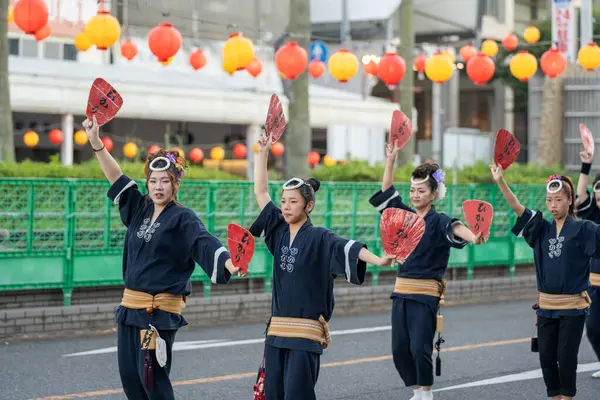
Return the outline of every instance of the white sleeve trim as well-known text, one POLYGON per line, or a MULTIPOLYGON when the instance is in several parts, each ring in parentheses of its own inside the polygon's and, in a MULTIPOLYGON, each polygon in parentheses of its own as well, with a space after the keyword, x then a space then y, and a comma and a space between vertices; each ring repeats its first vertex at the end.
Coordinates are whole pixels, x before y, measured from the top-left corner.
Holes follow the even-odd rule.
MULTIPOLYGON (((458 240, 454 238, 454 234, 450 235, 451 234, 447 233, 446 236, 449 242, 456 244, 462 244, 466 241, 465 240, 461 238, 462 239, 458 240)), ((453 221, 455 222, 451 223, 451 227, 453 227, 456 225, 465 225, 461 222, 463 221, 453 221)))
POLYGON ((227 251, 225 247, 221 246, 220 248, 216 250, 214 258, 214 262, 213 269, 211 277, 211 282, 216 285, 217 281, 218 271, 219 265, 218 260, 219 262, 219 258, 222 253, 227 251))
POLYGON ((532 214, 530 218, 527 222, 523 227, 523 228, 517 235, 517 237, 522 237, 523 233, 524 230, 527 225, 533 218, 537 213, 537 211, 532 211, 532 214))
POLYGON ((136 181, 132 180, 128 182, 124 187, 117 195, 114 200, 114 204, 117 205, 119 204, 120 197, 126 190, 135 185, 136 185, 136 181))
POLYGON ((357 242, 354 240, 349 240, 346 244, 344 248, 345 264, 346 281, 351 282, 351 269, 349 261, 349 254, 351 247, 357 242))
POLYGON ((580 208, 578 207, 576 210, 577 212, 584 211, 588 209, 592 206, 592 199, 591 195, 588 195, 587 199, 584 201, 577 204, 577 200, 576 202, 576 206, 578 206, 580 204, 584 204, 586 205, 580 208), (587 205, 586 203, 587 201, 587 205))
POLYGON ((385 209, 391 200, 395 198, 400 196, 398 192, 399 191, 395 191, 390 197, 381 204, 378 206, 376 208, 377 211, 381 211, 385 209))

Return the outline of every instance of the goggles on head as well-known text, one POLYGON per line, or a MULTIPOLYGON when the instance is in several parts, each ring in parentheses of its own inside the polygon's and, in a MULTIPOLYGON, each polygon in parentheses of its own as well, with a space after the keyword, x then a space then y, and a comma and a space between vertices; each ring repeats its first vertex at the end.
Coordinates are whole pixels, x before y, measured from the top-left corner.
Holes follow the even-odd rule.
POLYGON ((428 182, 428 181, 430 177, 428 174, 426 177, 420 180, 416 179, 413 177, 411 177, 411 183, 414 184, 420 184, 428 182))
POLYGON ((298 178, 292 178, 283 184, 283 189, 286 190, 290 190, 297 189, 306 184, 310 186, 309 184, 302 179, 298 178))
POLYGON ((548 193, 554 194, 560 192, 563 188, 564 184, 562 180, 560 179, 551 179, 547 184, 546 188, 548 193))
POLYGON ((169 157, 157 157, 150 162, 149 167, 150 171, 166 171, 170 169, 174 174, 177 180, 179 180, 183 173, 183 169, 181 169, 176 166, 175 159, 173 155, 169 154, 169 157))

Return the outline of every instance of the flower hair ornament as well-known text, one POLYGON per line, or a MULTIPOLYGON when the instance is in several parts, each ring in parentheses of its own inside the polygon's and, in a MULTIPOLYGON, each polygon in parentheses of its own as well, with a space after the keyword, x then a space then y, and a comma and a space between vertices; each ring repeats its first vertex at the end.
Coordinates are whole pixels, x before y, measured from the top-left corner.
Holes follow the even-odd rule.
MULTIPOLYGON (((445 197, 447 189, 445 183, 444 185, 445 174, 442 169, 438 169, 430 176, 435 180, 437 184, 437 190, 436 199, 441 201, 445 197)), ((428 174, 424 179, 418 180, 411 176, 411 183, 416 184, 421 184, 426 182, 431 178, 428 174)))
POLYGON ((546 188, 548 193, 554 194, 557 193, 562 190, 564 184, 562 179, 560 175, 556 174, 554 174, 548 178, 546 188))
POLYGON ((166 157, 157 157, 150 162, 149 167, 150 171, 165 171, 170 169, 174 174, 178 182, 183 175, 184 168, 181 164, 177 163, 177 160, 174 154, 169 152, 166 157))

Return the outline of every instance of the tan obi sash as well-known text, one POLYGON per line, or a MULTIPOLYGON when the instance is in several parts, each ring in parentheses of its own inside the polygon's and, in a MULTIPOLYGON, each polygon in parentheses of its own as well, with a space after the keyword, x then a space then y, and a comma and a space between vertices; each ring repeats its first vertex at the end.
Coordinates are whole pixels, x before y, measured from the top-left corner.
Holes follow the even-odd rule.
POLYGON ((132 290, 125 288, 120 305, 127 308, 134 309, 144 309, 149 313, 157 309, 176 314, 181 314, 182 310, 185 306, 185 296, 165 293, 160 293, 154 296, 150 294, 143 292, 132 290))
POLYGON ((324 349, 331 343, 331 338, 327 322, 321 315, 318 321, 304 318, 292 318, 272 316, 267 333, 267 336, 274 336, 292 338, 301 338, 315 341, 321 344, 324 349))
POLYGON ((600 273, 591 273, 590 276, 590 282, 592 286, 595 286, 600 287, 600 273))
POLYGON ((547 310, 568 310, 575 309, 579 310, 588 308, 591 304, 591 300, 586 290, 578 294, 552 294, 540 293, 538 294, 539 300, 538 302, 540 309, 547 310))
POLYGON ((414 279, 397 277, 394 290, 394 293, 403 294, 414 294, 427 295, 440 298, 440 305, 444 305, 444 295, 446 288, 446 280, 439 281, 432 279, 414 279))

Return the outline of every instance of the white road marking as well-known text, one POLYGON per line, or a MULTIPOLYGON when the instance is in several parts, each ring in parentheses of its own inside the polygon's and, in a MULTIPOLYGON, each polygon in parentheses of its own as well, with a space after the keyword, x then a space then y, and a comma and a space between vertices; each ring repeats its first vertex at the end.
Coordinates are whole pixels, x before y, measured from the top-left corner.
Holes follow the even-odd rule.
MULTIPOLYGON (((439 389, 434 389, 434 392, 453 390, 474 387, 483 386, 527 380, 542 378, 542 374, 541 369, 534 370, 487 379, 464 384, 441 388, 439 389)), ((577 371, 579 373, 591 371, 600 369, 600 362, 594 362, 596 363, 580 364, 579 363, 577 371)))
MULTIPOLYGON (((234 346, 256 344, 265 342, 263 337, 258 339, 252 339, 229 341, 226 339, 212 340, 175 342, 172 351, 181 351, 234 346)), ((391 330, 391 325, 382 326, 333 331, 329 332, 332 336, 341 335, 347 335, 387 331, 391 330)), ((63 357, 69 357, 89 355, 113 353, 117 352, 117 346, 99 349, 63 355, 63 357)))

